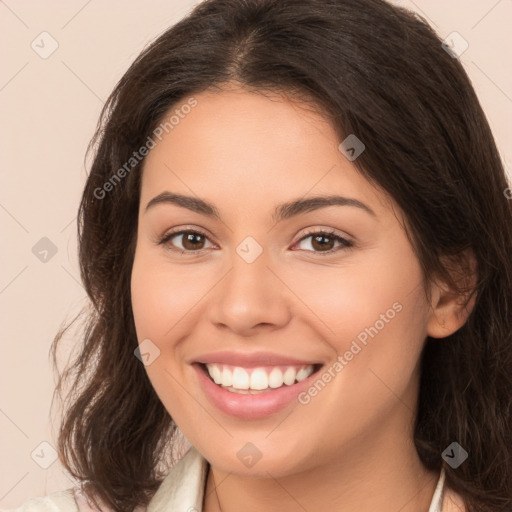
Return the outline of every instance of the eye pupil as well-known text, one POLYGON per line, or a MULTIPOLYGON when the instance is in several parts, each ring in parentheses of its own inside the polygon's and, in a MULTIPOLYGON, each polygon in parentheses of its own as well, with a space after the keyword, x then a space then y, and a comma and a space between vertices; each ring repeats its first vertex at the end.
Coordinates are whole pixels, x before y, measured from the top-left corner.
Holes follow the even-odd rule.
POLYGON ((191 249, 193 250, 198 248, 196 244, 201 241, 202 235, 198 233, 188 232, 190 233, 185 234, 183 238, 183 246, 186 248, 191 249), (191 246, 187 247, 187 246, 190 242, 191 246))
MULTIPOLYGON (((320 249, 325 249, 327 245, 332 244, 333 240, 332 238, 327 235, 323 234, 319 234, 315 236, 314 235, 312 246, 315 248, 319 248, 314 245, 318 243, 320 249), (319 241, 323 239, 325 239, 329 240, 329 243, 328 241, 326 245, 324 242, 324 244, 319 241)), ((330 246, 329 249, 331 248, 330 246)))

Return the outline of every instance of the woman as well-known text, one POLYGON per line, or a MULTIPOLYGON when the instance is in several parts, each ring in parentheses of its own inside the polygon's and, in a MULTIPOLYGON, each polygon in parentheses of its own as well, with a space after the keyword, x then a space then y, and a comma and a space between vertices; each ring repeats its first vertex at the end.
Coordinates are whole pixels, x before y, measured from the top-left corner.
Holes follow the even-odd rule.
POLYGON ((506 195, 507 180, 488 124, 463 67, 422 19, 380 0, 207 0, 143 51, 117 85, 105 107, 94 141, 98 146, 80 206, 80 259, 83 282, 92 302, 81 353, 59 384, 71 379, 73 386, 59 438, 60 459, 83 487, 25 502, 19 510, 41 510, 48 501, 58 510, 181 510, 206 512, 319 510, 440 511, 503 511, 512 509, 512 271, 512 209, 506 195), (188 452, 178 453, 180 439, 191 443, 188 452))

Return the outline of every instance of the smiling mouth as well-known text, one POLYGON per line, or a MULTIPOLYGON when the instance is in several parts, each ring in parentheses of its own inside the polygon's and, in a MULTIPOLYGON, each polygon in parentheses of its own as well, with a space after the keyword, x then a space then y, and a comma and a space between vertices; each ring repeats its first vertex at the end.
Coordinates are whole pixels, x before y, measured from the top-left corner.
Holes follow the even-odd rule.
POLYGON ((272 392, 286 387, 290 387, 308 378, 317 373, 325 365, 320 363, 297 366, 281 366, 246 368, 238 367, 217 363, 208 364, 202 363, 197 363, 208 378, 214 383, 227 391, 240 394, 258 394, 272 392))

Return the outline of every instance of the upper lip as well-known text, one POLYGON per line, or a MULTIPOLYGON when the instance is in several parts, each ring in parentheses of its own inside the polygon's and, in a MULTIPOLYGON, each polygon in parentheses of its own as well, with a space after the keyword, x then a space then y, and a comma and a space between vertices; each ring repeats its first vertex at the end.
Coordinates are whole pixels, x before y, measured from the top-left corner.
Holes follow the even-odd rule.
POLYGON ((309 361, 297 359, 275 353, 267 352, 261 352, 247 353, 232 351, 219 351, 219 352, 203 354, 197 357, 194 362, 199 363, 222 363, 234 366, 245 367, 270 366, 287 365, 292 366, 302 366, 312 364, 323 364, 318 361, 309 361))

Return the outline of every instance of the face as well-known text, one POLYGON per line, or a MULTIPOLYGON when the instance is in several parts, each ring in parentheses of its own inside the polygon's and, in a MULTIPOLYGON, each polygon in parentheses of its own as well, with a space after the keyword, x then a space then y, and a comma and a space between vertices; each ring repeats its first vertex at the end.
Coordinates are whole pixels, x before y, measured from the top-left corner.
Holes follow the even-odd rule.
POLYGON ((425 299, 420 266, 403 229, 403 216, 397 204, 369 183, 338 148, 340 141, 326 119, 280 96, 266 96, 237 89, 196 94, 197 104, 164 134, 146 158, 141 188, 136 251, 131 282, 133 311, 138 339, 149 354, 145 367, 154 389, 183 434, 217 468, 245 475, 284 475, 351 457, 391 436, 412 437, 410 428, 418 387, 418 362, 427 332, 428 306, 425 299), (251 386, 268 388, 257 393, 227 391, 205 375, 203 361, 229 381, 236 373, 236 387, 243 388, 247 377, 251 386), (330 204, 311 198, 344 197, 330 204), (293 371, 312 363, 315 373, 293 371), (188 196, 189 200, 176 201, 172 195, 188 196), (278 384, 288 371, 288 383, 278 384), (250 359, 265 352, 263 360, 250 359), (298 200, 298 206, 281 208, 298 200), (247 463, 252 454, 257 463, 247 463))

